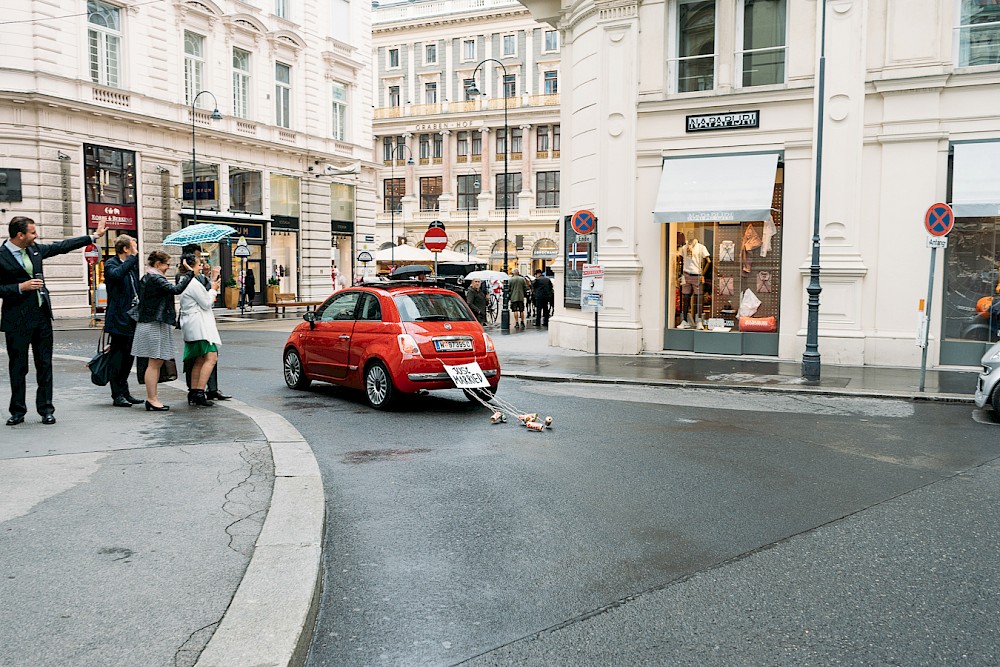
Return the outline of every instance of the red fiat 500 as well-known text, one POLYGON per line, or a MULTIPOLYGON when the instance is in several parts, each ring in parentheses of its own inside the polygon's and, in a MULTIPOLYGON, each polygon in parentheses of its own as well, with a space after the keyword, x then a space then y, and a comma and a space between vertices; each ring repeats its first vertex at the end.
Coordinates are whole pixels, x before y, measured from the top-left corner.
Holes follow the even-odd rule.
POLYGON ((304 320, 290 334, 283 351, 283 373, 287 385, 294 389, 306 389, 313 379, 363 390, 369 403, 377 409, 387 408, 397 393, 414 393, 421 389, 454 389, 455 385, 444 367, 478 362, 490 386, 485 392, 495 393, 500 377, 500 367, 492 340, 475 318, 461 295, 449 290, 417 284, 390 284, 353 287, 336 293, 314 312, 305 313, 304 320))

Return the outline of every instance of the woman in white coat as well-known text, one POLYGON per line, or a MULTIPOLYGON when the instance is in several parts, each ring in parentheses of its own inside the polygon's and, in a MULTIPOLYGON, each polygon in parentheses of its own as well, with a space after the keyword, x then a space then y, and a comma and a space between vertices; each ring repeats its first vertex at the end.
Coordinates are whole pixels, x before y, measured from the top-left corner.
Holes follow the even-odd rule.
MULTIPOLYGON (((214 405, 206 396, 206 385, 218 359, 218 348, 222 345, 212 309, 220 286, 218 267, 213 270, 210 288, 207 288, 197 279, 191 281, 180 297, 179 319, 184 341, 184 361, 193 360, 191 379, 191 389, 188 395, 188 404, 210 407, 214 405)), ((200 257, 192 253, 181 256, 197 277, 200 273, 202 263, 200 257)))

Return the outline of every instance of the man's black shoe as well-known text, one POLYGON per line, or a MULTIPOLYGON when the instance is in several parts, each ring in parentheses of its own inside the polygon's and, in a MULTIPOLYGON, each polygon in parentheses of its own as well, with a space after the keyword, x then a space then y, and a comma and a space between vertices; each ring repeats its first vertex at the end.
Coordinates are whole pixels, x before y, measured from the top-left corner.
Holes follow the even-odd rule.
POLYGON ((56 419, 53 414, 42 415, 41 423, 47 425, 56 424, 56 419))
POLYGON ((6 422, 6 426, 12 426, 20 424, 24 422, 24 415, 12 415, 6 422))
POLYGON ((130 407, 134 404, 125 397, 115 397, 112 404, 116 407, 130 407))
POLYGON ((130 394, 124 394, 124 399, 133 405, 142 404, 144 403, 144 399, 140 399, 136 398, 130 394))
POLYGON ((218 390, 206 392, 206 398, 213 400, 218 400, 223 401, 231 399, 232 397, 224 394, 218 390))

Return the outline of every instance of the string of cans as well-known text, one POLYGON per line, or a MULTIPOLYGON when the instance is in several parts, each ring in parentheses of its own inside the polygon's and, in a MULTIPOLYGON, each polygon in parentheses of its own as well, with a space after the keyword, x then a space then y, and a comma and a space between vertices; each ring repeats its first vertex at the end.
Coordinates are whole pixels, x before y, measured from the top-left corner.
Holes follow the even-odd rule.
POLYGON ((479 403, 492 411, 490 419, 491 424, 508 423, 508 417, 517 421, 531 431, 540 432, 552 427, 553 420, 551 416, 547 416, 540 420, 538 413, 523 412, 512 404, 494 395, 487 399, 483 397, 485 392, 481 392, 477 390, 471 390, 470 395, 479 403))

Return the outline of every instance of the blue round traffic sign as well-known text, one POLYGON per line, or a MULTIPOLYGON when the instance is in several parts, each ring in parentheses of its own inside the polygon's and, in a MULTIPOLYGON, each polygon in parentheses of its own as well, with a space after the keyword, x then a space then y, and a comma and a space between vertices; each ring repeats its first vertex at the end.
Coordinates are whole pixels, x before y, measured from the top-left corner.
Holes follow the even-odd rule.
POLYGON ((594 232, 596 227, 596 218, 591 210, 580 210, 573 215, 571 221, 571 225, 573 229, 577 234, 584 235, 590 234, 594 232))
POLYGON ((954 214, 952 209, 947 203, 934 203, 927 211, 925 217, 925 226, 928 232, 934 236, 943 236, 948 234, 952 230, 954 223, 954 214))

